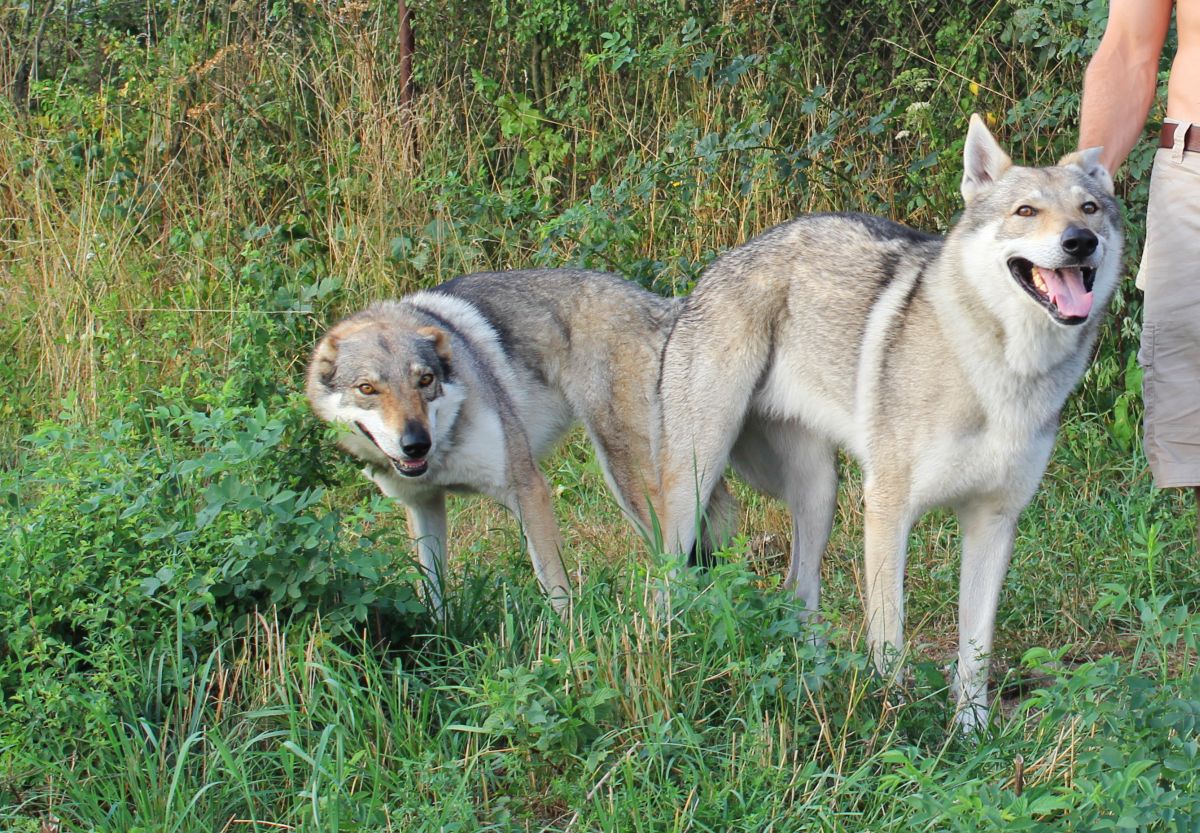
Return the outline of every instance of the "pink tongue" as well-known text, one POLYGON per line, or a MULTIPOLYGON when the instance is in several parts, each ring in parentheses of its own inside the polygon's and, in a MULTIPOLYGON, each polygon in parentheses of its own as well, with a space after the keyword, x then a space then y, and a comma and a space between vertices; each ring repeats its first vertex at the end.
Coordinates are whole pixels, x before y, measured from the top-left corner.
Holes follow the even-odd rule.
POLYGON ((1092 307, 1093 294, 1084 288, 1080 268, 1067 268, 1056 270, 1035 267, 1046 286, 1049 299, 1055 304, 1062 315, 1069 317, 1087 317, 1092 307))

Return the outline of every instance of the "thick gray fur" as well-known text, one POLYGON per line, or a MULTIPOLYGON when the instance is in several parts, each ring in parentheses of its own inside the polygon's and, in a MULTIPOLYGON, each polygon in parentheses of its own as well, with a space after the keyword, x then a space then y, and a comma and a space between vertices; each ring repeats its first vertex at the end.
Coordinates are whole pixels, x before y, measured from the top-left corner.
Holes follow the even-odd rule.
MULTIPOLYGON (((659 443, 657 389, 661 352, 680 306, 613 274, 575 269, 550 269, 471 274, 398 300, 374 305, 336 324, 315 349, 308 376, 309 399, 318 416, 346 427, 340 445, 369 464, 365 472, 385 493, 406 503, 436 604, 440 605, 446 554, 445 492, 464 491, 488 494, 514 511, 522 520, 534 566, 546 589, 560 606, 566 602, 569 584, 561 559, 561 540, 550 508, 549 489, 537 465, 575 423, 582 423, 595 447, 606 481, 624 512, 641 531, 652 537, 655 526, 649 508, 657 485, 653 461, 659 443), (426 425, 433 441, 420 476, 406 476, 397 438, 412 420, 426 425), (389 394, 364 396, 355 391, 364 380, 389 394), (437 379, 425 388, 413 387, 425 371, 437 379), (378 412, 384 404, 392 411, 385 420, 378 412), (445 343, 437 342, 433 333, 445 333, 445 343)), ((711 540, 731 534, 735 507, 723 484, 713 492, 711 540)))
POLYGON ((665 351, 661 385, 665 444, 660 460, 660 516, 667 542, 685 551, 691 544, 697 493, 703 499, 730 462, 752 485, 787 502, 793 516, 793 544, 788 583, 810 612, 818 607, 821 558, 827 543, 836 502, 836 449, 841 446, 860 460, 865 478, 865 592, 869 643, 881 671, 903 647, 903 580, 908 532, 917 518, 935 505, 956 510, 964 535, 957 679, 960 723, 974 727, 986 716, 988 663, 999 593, 1010 560, 1017 518, 1036 490, 1052 449, 1060 408, 1086 368, 1105 307, 1117 283, 1122 243, 1121 218, 1108 175, 1089 150, 1046 168, 1015 167, 976 117, 965 144, 964 214, 945 239, 865 215, 814 215, 783 224, 723 256, 708 269, 681 313, 665 351), (1087 320, 1056 320, 1072 303, 1043 305, 1009 266, 1033 262, 1078 288, 1095 269, 1087 320), (1082 259, 1065 251, 1067 238, 1096 236, 1096 252, 1082 259))

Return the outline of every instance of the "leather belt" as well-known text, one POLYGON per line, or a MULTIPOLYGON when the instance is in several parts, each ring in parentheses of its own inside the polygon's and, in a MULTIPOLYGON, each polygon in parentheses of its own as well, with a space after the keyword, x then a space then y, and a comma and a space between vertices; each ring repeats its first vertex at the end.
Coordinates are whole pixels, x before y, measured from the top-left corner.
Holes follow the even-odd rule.
MULTIPOLYGON (((1193 124, 1188 129, 1183 146, 1185 151, 1192 152, 1200 152, 1200 125, 1193 124)), ((1159 137, 1160 141, 1159 148, 1174 148, 1175 132, 1177 125, 1168 123, 1162 125, 1159 137)))

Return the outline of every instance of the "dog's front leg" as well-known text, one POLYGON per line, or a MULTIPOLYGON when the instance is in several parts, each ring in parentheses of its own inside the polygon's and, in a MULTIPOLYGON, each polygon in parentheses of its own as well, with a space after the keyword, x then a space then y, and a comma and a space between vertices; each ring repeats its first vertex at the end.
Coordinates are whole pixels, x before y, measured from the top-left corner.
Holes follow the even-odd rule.
POLYGON ((963 532, 963 550, 960 580, 959 631, 958 663, 956 677, 957 701, 957 720, 964 730, 973 731, 981 727, 986 720, 988 705, 988 675, 999 596, 1011 557, 1017 519, 1016 515, 999 512, 990 507, 970 506, 958 513, 963 532))
POLYGON ((518 518, 523 529, 535 573, 556 611, 563 613, 568 605, 570 596, 570 584, 562 558, 563 543, 555 515, 548 485, 540 470, 530 458, 518 464, 513 472, 513 485, 502 501, 518 518))
POLYGON ((388 468, 369 464, 361 471, 365 477, 375 483, 385 496, 402 502, 406 508, 409 535, 417 548, 418 562, 421 568, 428 598, 435 614, 440 618, 443 612, 443 591, 446 568, 447 523, 444 493, 419 490, 414 494, 413 488, 405 479, 388 468))
POLYGON ((865 585, 868 640, 876 668, 882 675, 892 671, 903 650, 904 583, 907 539, 912 521, 904 502, 897 500, 893 491, 874 487, 868 482, 866 490, 864 546, 865 552, 865 585))
POLYGON ((406 499, 409 532, 417 547, 420 565, 433 611, 439 618, 443 615, 444 587, 447 564, 446 550, 447 530, 447 521, 444 493, 437 492, 420 500, 406 499))

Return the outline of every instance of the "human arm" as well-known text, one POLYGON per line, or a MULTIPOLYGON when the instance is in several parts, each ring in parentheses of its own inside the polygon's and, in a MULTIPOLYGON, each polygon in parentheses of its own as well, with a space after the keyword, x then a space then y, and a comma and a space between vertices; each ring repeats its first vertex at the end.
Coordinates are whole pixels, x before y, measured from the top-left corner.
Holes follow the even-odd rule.
POLYGON ((1173 0, 1110 0, 1108 21, 1104 35, 1085 72, 1081 109, 1079 148, 1103 146, 1100 162, 1113 173, 1124 161, 1140 136, 1154 98, 1159 60, 1171 19, 1173 0))

